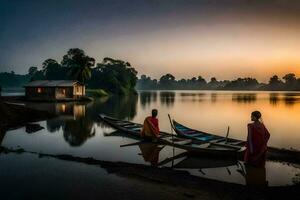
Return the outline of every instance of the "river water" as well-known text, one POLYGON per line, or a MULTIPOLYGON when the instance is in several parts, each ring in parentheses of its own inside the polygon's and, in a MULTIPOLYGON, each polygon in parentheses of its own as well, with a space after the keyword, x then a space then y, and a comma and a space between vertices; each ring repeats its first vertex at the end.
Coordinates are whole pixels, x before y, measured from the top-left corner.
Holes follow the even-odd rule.
MULTIPOLYGON (((83 157, 92 157, 96 159, 108 161, 119 161, 159 166, 166 166, 188 171, 193 175, 218 180, 243 184, 247 184, 247 178, 243 172, 247 172, 242 163, 230 163, 207 158, 190 158, 179 156, 185 152, 183 150, 161 145, 143 144, 124 147, 119 146, 133 143, 137 141, 120 133, 98 120, 98 115, 102 113, 115 117, 142 123, 143 119, 150 114, 152 108, 156 108, 159 112, 159 124, 162 131, 172 132, 167 114, 170 114, 173 119, 190 127, 219 135, 226 135, 227 127, 231 127, 229 137, 245 140, 247 123, 249 123, 251 111, 258 110, 262 112, 263 120, 271 135, 269 145, 278 147, 300 149, 300 93, 286 92, 202 91, 139 91, 137 96, 101 98, 89 103, 25 103, 29 107, 49 111, 60 116, 46 121, 37 122, 45 129, 34 132, 28 126, 5 132, 0 141, 1 145, 10 148, 22 148, 28 151, 56 154, 68 154, 83 157), (177 155, 179 157, 169 162, 167 160, 177 155)), ((299 182, 300 166, 283 163, 268 161, 264 170, 255 174, 260 175, 259 179, 271 186, 276 185, 289 185, 299 182)))

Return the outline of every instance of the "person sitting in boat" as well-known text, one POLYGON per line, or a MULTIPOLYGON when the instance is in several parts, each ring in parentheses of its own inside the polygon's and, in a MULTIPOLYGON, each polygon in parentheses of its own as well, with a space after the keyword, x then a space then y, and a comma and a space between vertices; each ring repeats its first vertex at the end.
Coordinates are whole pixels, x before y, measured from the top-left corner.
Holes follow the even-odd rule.
POLYGON ((153 109, 152 111, 152 115, 145 118, 142 130, 141 132, 141 136, 146 138, 153 139, 158 138, 160 134, 159 126, 157 117, 158 113, 158 111, 157 109, 153 109))
POLYGON ((261 120, 261 114, 259 111, 255 111, 251 113, 251 119, 253 123, 248 124, 248 134, 246 144, 246 149, 245 153, 244 158, 245 163, 254 166, 260 167, 265 165, 266 156, 267 148, 267 143, 270 137, 270 133, 264 125, 261 120))

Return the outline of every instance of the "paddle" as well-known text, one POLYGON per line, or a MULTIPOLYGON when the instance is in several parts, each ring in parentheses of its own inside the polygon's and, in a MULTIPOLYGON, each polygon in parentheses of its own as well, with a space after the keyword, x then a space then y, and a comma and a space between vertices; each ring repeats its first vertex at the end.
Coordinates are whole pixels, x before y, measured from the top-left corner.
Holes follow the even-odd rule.
MULTIPOLYGON (((169 122, 170 120, 171 130, 172 137, 173 151, 173 158, 175 154, 174 140, 173 136, 174 138, 173 133, 173 128, 175 130, 171 119, 170 114, 168 114, 169 122)), ((174 160, 172 160, 172 167, 173 169, 174 161, 174 160)))
POLYGON ((146 142, 144 141, 137 141, 139 142, 129 143, 131 144, 120 145, 120 147, 125 147, 138 145, 146 142))
POLYGON ((225 145, 227 143, 228 137, 229 136, 230 126, 228 126, 227 132, 225 140, 225 145))

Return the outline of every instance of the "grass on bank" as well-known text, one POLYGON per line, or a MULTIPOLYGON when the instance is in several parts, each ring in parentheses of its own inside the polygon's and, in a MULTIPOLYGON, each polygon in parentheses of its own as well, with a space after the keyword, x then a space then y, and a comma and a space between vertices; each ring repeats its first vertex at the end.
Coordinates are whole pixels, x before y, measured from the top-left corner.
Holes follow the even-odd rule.
POLYGON ((109 96, 109 92, 108 94, 105 90, 101 89, 87 89, 86 91, 86 95, 89 97, 93 97, 95 98, 100 97, 104 97, 109 96))

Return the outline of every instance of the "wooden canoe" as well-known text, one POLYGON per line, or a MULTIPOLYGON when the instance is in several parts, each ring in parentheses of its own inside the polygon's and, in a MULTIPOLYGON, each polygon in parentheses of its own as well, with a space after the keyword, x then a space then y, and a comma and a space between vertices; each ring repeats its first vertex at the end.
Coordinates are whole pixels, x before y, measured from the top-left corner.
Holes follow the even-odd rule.
MULTIPOLYGON (((235 159, 228 159, 220 157, 216 159, 215 157, 209 156, 193 156, 189 155, 187 151, 181 149, 171 150, 170 154, 163 153, 161 154, 161 150, 167 145, 163 145, 156 143, 151 143, 142 141, 129 144, 125 145, 121 145, 121 147, 134 146, 138 146, 141 152, 139 155, 143 156, 144 160, 149 163, 153 164, 153 160, 149 159, 149 155, 151 155, 150 158, 157 153, 158 160, 155 166, 159 167, 163 166, 164 167, 169 167, 179 169, 202 169, 222 167, 226 167, 234 165, 237 165, 238 161, 235 159), (153 151, 150 154, 149 151, 153 151)), ((137 139, 129 134, 117 130, 105 135, 105 136, 110 137, 114 136, 117 137, 126 137, 132 139, 137 139)), ((175 148, 174 146, 169 149, 175 148)))
MULTIPOLYGON (((198 140, 198 141, 186 138, 179 137, 165 132, 160 132, 160 136, 157 141, 157 142, 168 145, 178 148, 186 150, 191 153, 203 154, 208 155, 227 157, 236 159, 239 154, 245 149, 230 145, 213 143, 198 140)), ((141 139, 140 134, 143 125, 136 123, 132 122, 118 119, 103 115, 99 115, 100 119, 109 125, 114 128, 137 138, 141 139)))
MULTIPOLYGON (((193 140, 194 141, 205 141, 209 143, 211 143, 230 146, 238 148, 242 148, 244 147, 246 142, 244 141, 231 138, 228 138, 209 133, 208 133, 190 128, 181 124, 174 120, 172 120, 171 124, 178 137, 180 137, 193 140)), ((300 162, 300 152, 299 150, 291 149, 282 149, 274 147, 268 147, 267 155, 267 159, 270 160, 281 161, 299 164, 300 162)), ((242 159, 242 155, 241 153, 239 158, 242 159)))
POLYGON ((245 145, 245 141, 220 136, 213 134, 208 133, 190 128, 183 125, 174 120, 172 120, 172 126, 174 130, 179 137, 181 137, 198 141, 200 141, 217 144, 220 145, 230 146, 236 148, 243 148, 245 145))

